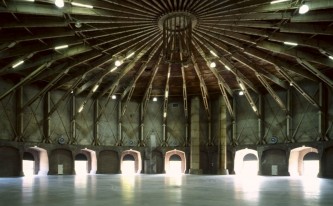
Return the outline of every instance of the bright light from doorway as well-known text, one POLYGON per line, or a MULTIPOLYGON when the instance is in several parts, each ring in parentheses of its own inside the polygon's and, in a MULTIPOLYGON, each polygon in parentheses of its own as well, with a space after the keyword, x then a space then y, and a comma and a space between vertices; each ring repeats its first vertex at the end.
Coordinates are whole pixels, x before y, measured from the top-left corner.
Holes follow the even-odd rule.
POLYGON ((182 174, 181 167, 181 163, 183 162, 179 161, 170 161, 169 164, 169 169, 167 173, 169 175, 180 175, 182 174))
POLYGON ((258 172, 258 160, 254 160, 252 161, 244 161, 243 164, 242 174, 240 175, 247 176, 256 176, 258 172))
POLYGON ((35 161, 27 160, 23 160, 23 170, 24 176, 33 176, 34 174, 34 169, 35 161))
POLYGON ((122 174, 127 175, 134 175, 135 173, 135 161, 122 161, 122 174))
POLYGON ((319 161, 317 160, 304 160, 303 163, 303 176, 310 177, 316 177, 318 175, 319 171, 319 161))
POLYGON ((87 161, 85 161, 79 160, 81 161, 76 160, 75 163, 75 171, 76 175, 87 175, 88 173, 88 166, 87 161))

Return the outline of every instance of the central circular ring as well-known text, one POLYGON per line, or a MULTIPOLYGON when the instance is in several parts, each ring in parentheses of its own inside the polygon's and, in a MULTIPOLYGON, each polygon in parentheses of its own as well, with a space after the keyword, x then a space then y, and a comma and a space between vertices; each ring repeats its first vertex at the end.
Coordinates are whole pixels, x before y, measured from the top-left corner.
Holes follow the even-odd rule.
POLYGON ((197 18, 192 14, 188 12, 171 12, 160 17, 159 22, 158 20, 158 25, 161 30, 163 30, 163 25, 165 25, 165 29, 169 31, 182 31, 188 29, 189 25, 192 25, 192 29, 196 26, 197 22, 197 18))

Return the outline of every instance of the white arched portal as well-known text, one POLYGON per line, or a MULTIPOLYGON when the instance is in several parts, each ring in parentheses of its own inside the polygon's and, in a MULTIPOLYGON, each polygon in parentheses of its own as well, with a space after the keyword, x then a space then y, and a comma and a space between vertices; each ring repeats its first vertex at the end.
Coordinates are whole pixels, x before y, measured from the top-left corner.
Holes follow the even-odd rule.
POLYGON ((142 168, 142 164, 141 153, 138 151, 130 149, 130 150, 123 151, 121 155, 121 163, 120 167, 122 175, 123 174, 137 174, 141 173, 142 168))
POLYGON ((236 151, 235 156, 234 170, 236 175, 257 175, 259 170, 258 152, 255 150, 245 148, 247 149, 244 149, 236 151))
POLYGON ((317 155, 311 155, 314 154, 318 154, 318 150, 315 148, 303 146, 291 150, 289 160, 289 172, 290 176, 317 176, 319 172, 319 159, 317 155))
POLYGON ((186 169, 186 159, 185 152, 178 150, 174 149, 176 150, 171 150, 165 153, 165 170, 166 174, 184 174, 186 169))
POLYGON ((35 157, 34 162, 34 167, 37 168, 38 168, 37 175, 47 175, 49 171, 49 161, 47 152, 45 149, 36 146, 28 148, 27 152, 36 155, 32 155, 35 157))

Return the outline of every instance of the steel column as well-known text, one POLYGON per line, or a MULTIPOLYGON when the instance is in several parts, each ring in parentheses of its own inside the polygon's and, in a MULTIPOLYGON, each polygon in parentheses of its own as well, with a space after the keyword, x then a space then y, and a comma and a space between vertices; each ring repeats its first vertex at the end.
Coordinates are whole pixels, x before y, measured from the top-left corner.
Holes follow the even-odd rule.
POLYGON ((16 130, 15 135, 16 133, 15 141, 19 142, 23 142, 24 140, 23 136, 24 126, 24 111, 22 110, 23 104, 23 86, 20 86, 16 91, 16 130))
POLYGON ((43 106, 44 112, 43 131, 43 142, 47 143, 51 143, 50 134, 50 115, 48 115, 50 111, 50 92, 46 92, 44 96, 44 102, 43 106))

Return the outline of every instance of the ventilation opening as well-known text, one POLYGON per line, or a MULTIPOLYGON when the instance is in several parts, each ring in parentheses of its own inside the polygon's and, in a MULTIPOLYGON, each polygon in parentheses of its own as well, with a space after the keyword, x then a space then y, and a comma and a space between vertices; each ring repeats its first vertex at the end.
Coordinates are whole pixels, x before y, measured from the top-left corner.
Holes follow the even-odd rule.
POLYGON ((80 153, 75 156, 75 171, 76 175, 87 175, 88 173, 88 160, 86 156, 86 155, 80 153))
POLYGON ((174 108, 178 108, 179 104, 177 103, 173 103, 172 106, 174 108))
POLYGON ((25 152, 23 156, 23 170, 24 176, 33 176, 35 173, 35 163, 34 158, 32 154, 28 152, 25 152))

